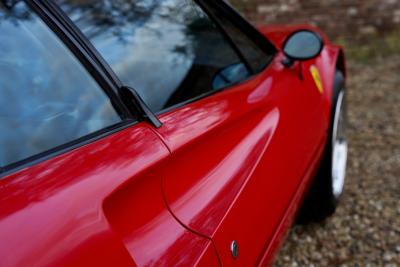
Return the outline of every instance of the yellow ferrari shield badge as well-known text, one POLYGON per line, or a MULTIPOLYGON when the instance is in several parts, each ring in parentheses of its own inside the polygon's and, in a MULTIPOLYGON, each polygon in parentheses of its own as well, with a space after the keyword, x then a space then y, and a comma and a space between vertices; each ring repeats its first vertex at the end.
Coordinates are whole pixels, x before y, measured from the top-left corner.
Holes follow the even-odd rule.
POLYGON ((318 90, 321 94, 325 91, 324 90, 321 79, 319 72, 316 66, 314 65, 312 65, 310 69, 310 71, 312 75, 314 81, 318 90))

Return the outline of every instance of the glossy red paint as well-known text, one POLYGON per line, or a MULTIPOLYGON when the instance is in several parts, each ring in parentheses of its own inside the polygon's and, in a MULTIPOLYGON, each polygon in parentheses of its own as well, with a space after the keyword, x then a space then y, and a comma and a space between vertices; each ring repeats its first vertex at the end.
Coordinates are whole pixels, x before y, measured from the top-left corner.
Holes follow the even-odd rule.
MULTIPOLYGON (((159 116, 164 125, 158 130, 145 123, 140 123, 95 142, 9 175, 0 181, 0 198, 3 204, 0 208, 0 266, 18 266, 249 266, 270 264, 282 238, 292 220, 318 166, 326 140, 328 126, 333 75, 340 49, 330 44, 325 38, 326 45, 319 58, 302 63, 302 81, 299 75, 299 63, 289 70, 281 64, 283 56, 279 51, 271 64, 260 74, 236 86, 159 116), (311 65, 316 65, 320 72, 325 90, 322 95, 317 89, 309 71, 311 65), (239 243, 239 256, 235 259, 231 256, 230 245, 234 239, 239 243)), ((261 29, 278 47, 294 28, 275 27, 261 29)))
POLYGON ((210 240, 196 235, 181 226, 169 212, 162 197, 159 167, 169 154, 166 147, 146 124, 142 123, 96 142, 14 174, 0 181, 0 198, 3 204, 0 208, 0 235, 2 244, 0 248, 0 266, 158 266, 162 265, 175 266, 191 265, 198 262, 200 266, 208 266, 202 261, 207 260, 207 264, 218 265, 218 258, 210 240))
MULTIPOLYGON (((310 163, 315 159, 317 163, 326 138, 328 122, 324 113, 324 96, 317 90, 310 73, 304 72, 304 81, 300 80, 296 69, 285 69, 281 63, 283 56, 277 56, 273 63, 262 73, 247 82, 225 91, 161 116, 164 126, 159 131, 172 154, 163 172, 163 186, 168 204, 171 210, 181 222, 193 231, 211 238, 215 243, 223 264, 229 266, 252 266, 258 263, 260 255, 264 253, 266 245, 273 237, 276 230, 302 181, 309 181, 312 176, 306 172, 318 165, 310 163), (238 241, 240 253, 239 259, 233 259, 229 251, 230 243, 234 240, 238 241)), ((312 62, 303 63, 306 70, 312 62)))

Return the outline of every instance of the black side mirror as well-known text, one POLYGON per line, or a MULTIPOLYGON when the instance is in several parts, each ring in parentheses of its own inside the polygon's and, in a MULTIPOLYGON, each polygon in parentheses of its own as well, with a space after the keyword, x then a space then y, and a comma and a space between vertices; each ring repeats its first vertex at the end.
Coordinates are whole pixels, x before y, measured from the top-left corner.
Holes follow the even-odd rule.
POLYGON ((283 47, 283 51, 287 58, 291 61, 298 60, 302 61, 306 60, 311 59, 319 55, 322 50, 324 45, 321 37, 316 33, 312 31, 308 30, 301 30, 293 33, 289 36, 285 42, 283 47))

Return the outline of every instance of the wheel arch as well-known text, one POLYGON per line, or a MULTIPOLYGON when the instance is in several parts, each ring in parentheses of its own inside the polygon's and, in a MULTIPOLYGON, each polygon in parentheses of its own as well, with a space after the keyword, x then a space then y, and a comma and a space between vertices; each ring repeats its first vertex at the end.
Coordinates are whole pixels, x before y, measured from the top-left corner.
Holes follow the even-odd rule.
POLYGON ((327 43, 320 56, 316 59, 315 63, 321 74, 321 79, 324 86, 324 112, 326 116, 327 121, 330 121, 331 117, 332 109, 334 94, 334 90, 337 70, 341 71, 343 75, 343 84, 347 76, 346 60, 344 51, 342 47, 334 45, 327 43))
POLYGON ((343 48, 339 47, 338 49, 339 49, 337 54, 336 61, 336 66, 335 70, 340 70, 346 79, 347 76, 346 60, 343 48))

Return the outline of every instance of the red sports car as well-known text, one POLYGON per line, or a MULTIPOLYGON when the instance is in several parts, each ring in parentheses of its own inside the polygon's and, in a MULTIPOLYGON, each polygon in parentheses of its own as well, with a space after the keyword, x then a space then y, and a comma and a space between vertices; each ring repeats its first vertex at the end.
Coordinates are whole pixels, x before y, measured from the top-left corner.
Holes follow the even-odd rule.
POLYGON ((318 29, 308 26, 263 26, 254 28, 223 0, 0 0, 0 176, 0 267, 49 266, 262 266, 270 264, 284 234, 295 217, 304 222, 321 220, 333 213, 343 190, 347 152, 345 129, 345 58, 341 48, 332 44, 318 29))

